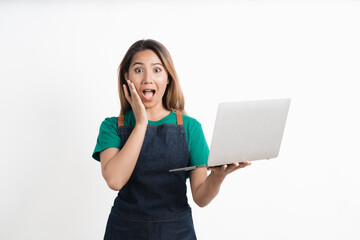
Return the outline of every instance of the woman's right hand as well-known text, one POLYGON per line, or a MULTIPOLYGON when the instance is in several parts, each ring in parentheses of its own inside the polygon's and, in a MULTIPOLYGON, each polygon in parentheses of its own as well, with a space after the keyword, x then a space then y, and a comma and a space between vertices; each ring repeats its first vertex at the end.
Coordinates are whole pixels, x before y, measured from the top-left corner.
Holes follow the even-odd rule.
POLYGON ((130 104, 134 113, 134 114, 136 121, 136 125, 146 125, 148 124, 148 120, 144 104, 143 104, 139 95, 138 94, 136 89, 134 85, 130 80, 126 80, 129 87, 130 93, 130 95, 127 88, 125 84, 123 84, 124 94, 125 92, 125 97, 130 104))

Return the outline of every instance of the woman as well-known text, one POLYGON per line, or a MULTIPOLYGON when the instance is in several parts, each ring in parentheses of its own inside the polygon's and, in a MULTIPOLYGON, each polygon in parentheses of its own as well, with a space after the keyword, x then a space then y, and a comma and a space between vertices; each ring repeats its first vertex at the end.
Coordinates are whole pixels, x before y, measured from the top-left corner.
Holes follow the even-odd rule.
POLYGON ((190 208, 187 201, 186 190, 186 179, 190 177, 190 184, 194 202, 201 207, 207 206, 217 194, 226 175, 251 163, 237 163, 227 166, 211 168, 211 173, 207 176, 207 170, 203 168, 197 169, 189 173, 185 172, 169 173, 169 169, 177 168, 186 166, 206 164, 209 150, 200 123, 194 119, 184 114, 184 99, 170 54, 162 44, 153 40, 140 40, 133 44, 125 55, 120 65, 118 78, 121 112, 119 117, 106 118, 101 125, 96 147, 93 154, 94 158, 101 162, 102 175, 111 189, 119 192, 111 211, 107 225, 104 239, 196 239, 190 208))

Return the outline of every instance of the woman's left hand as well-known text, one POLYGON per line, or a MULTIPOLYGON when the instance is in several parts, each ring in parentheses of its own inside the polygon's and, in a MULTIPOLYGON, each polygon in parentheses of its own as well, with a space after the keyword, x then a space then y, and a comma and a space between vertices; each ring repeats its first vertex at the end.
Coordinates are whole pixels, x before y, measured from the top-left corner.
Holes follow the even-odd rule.
POLYGON ((207 169, 210 170, 211 170, 212 174, 216 175, 217 177, 224 178, 230 173, 235 171, 241 168, 243 168, 247 166, 251 165, 251 162, 247 161, 245 162, 237 163, 237 162, 232 164, 219 166, 220 167, 212 167, 207 169))

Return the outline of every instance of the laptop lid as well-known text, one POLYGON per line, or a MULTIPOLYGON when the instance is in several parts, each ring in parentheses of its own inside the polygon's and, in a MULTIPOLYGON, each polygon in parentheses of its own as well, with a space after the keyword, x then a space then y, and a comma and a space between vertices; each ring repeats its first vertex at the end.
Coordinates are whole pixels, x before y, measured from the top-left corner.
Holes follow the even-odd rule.
POLYGON ((192 170, 201 167, 210 167, 239 162, 250 161, 274 158, 278 156, 285 126, 286 121, 290 104, 290 99, 270 99, 268 100, 261 100, 234 102, 224 102, 219 104, 212 138, 209 156, 207 165, 193 166, 170 170, 170 172, 177 171, 192 170))
POLYGON ((285 126, 286 121, 290 104, 290 99, 272 99, 268 100, 262 100, 235 102, 219 103, 210 150, 208 162, 208 167, 216 166, 238 162, 250 161, 274 158, 278 156, 285 126))

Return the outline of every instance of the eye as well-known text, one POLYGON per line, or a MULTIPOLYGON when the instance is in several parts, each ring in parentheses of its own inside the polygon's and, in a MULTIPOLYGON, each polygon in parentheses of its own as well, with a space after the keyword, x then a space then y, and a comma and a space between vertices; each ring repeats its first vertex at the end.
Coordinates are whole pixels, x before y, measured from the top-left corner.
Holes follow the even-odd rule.
POLYGON ((161 72, 161 69, 160 68, 156 68, 155 67, 154 72, 159 73, 157 72, 161 72))
POLYGON ((139 73, 143 72, 143 69, 139 68, 137 68, 133 70, 137 73, 139 73))

